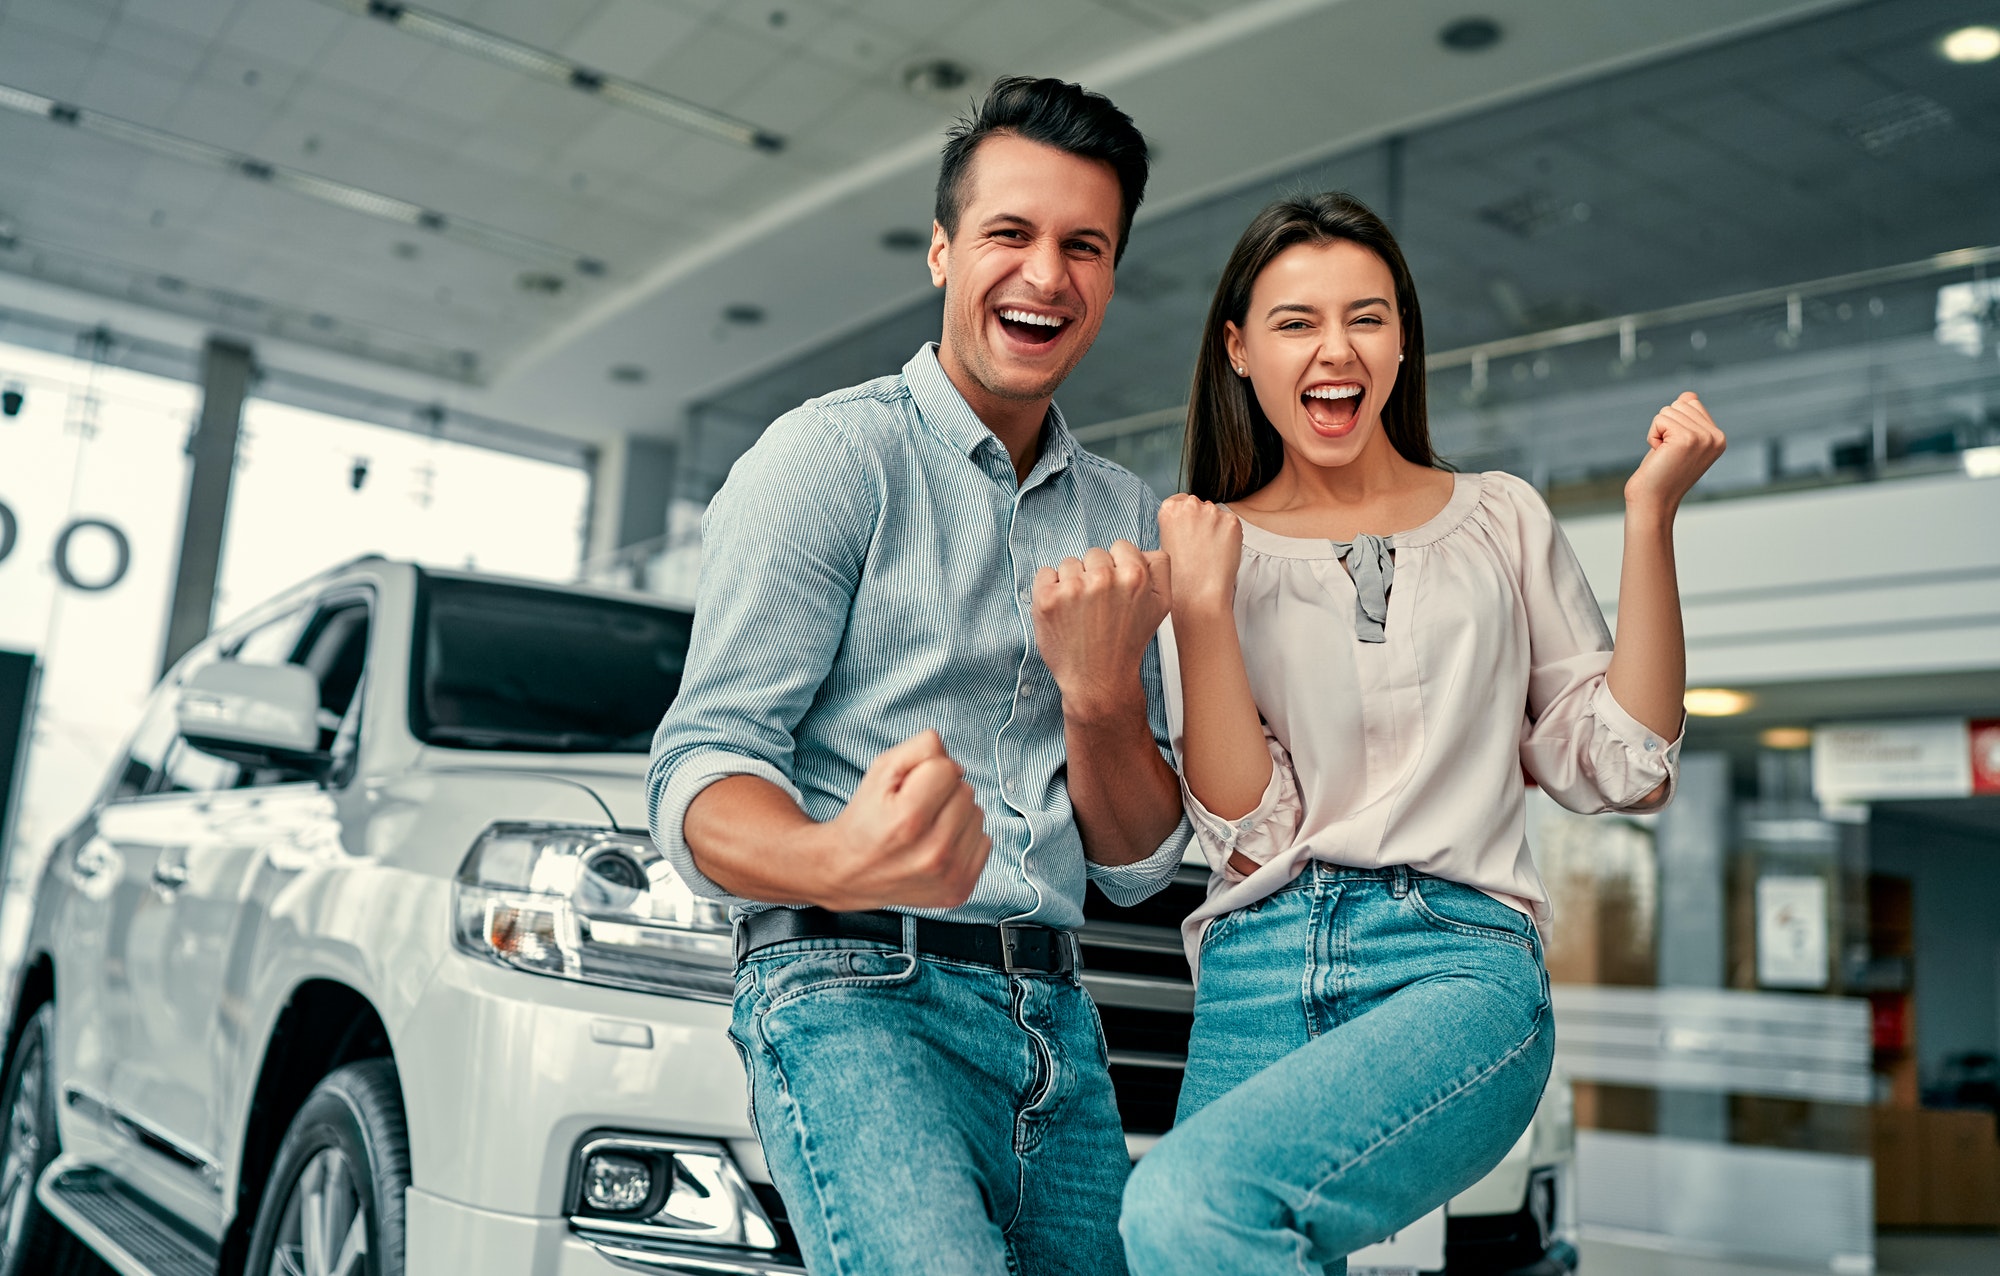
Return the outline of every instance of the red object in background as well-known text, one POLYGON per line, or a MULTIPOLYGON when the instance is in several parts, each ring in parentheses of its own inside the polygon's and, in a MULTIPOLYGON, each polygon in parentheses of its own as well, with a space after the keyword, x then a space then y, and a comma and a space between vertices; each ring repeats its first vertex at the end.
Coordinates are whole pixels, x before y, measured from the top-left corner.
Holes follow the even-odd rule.
POLYGON ((2000 719, 1972 720, 1968 723, 1972 761, 1972 790, 1974 794, 2000 794, 2000 719))
POLYGON ((1899 991, 1870 993, 1873 1048, 1877 1053, 1908 1050, 1910 1040, 1908 1011, 1909 998, 1907 993, 1899 991))

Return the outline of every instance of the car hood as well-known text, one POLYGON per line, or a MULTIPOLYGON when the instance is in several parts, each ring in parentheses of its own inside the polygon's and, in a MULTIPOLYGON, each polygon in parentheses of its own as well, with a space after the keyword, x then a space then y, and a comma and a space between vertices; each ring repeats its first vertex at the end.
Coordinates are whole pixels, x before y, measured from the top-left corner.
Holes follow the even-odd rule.
POLYGON ((503 753, 425 748, 418 769, 435 773, 477 773, 491 775, 536 776, 578 785, 588 790, 610 813, 615 824, 623 829, 644 830, 650 825, 644 784, 649 758, 638 754, 565 754, 503 753))

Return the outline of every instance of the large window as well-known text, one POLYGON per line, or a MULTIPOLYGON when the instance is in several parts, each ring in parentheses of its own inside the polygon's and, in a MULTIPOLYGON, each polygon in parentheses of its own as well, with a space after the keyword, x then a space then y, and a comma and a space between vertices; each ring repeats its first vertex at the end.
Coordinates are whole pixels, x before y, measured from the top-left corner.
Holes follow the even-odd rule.
POLYGON ((14 872, 31 871, 55 834, 86 805, 130 732, 158 674, 186 485, 185 443, 197 405, 196 389, 184 383, 29 349, 0 344, 0 383, 22 393, 18 415, 0 418, 0 647, 32 653, 43 666, 15 835, 14 872))
POLYGON ((580 469, 254 399, 246 405, 218 591, 217 623, 223 623, 313 573, 367 553, 535 579, 573 580, 581 559, 590 480, 580 469))

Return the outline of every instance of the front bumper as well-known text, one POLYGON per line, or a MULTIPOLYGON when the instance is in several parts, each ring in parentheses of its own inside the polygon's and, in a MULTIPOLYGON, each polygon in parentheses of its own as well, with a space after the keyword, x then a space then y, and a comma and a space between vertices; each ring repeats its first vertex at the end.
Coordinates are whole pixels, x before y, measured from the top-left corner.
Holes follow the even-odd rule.
POLYGON ((413 1181, 427 1192, 484 1209, 525 1216, 562 1217, 571 1156, 586 1132, 613 1129, 727 1142, 752 1178, 762 1178, 762 1155, 749 1125, 743 1069, 726 1033, 731 1008, 724 1004, 618 990, 509 970, 454 953, 443 959, 397 1041, 397 1053, 409 1120, 413 1181))
POLYGON ((406 1194, 406 1270, 415 1273, 475 1271, 484 1276, 630 1276, 634 1272, 683 1276, 805 1276, 803 1267, 721 1247, 664 1244, 573 1230, 566 1219, 516 1215, 477 1209, 413 1188, 406 1194))

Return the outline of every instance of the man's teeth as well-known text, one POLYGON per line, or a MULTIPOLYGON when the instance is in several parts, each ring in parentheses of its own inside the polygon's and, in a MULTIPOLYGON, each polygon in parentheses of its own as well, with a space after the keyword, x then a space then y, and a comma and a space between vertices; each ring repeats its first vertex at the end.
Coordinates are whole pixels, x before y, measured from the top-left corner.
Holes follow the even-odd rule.
POLYGON ((1357 385, 1341 385, 1316 387, 1305 392, 1304 397, 1331 400, 1359 396, 1362 388, 1357 385))
POLYGON ((1003 319, 1019 323, 1058 328, 1063 325, 1064 320, 1058 317, 1039 314, 1022 310, 1004 309, 998 313, 1003 319))

